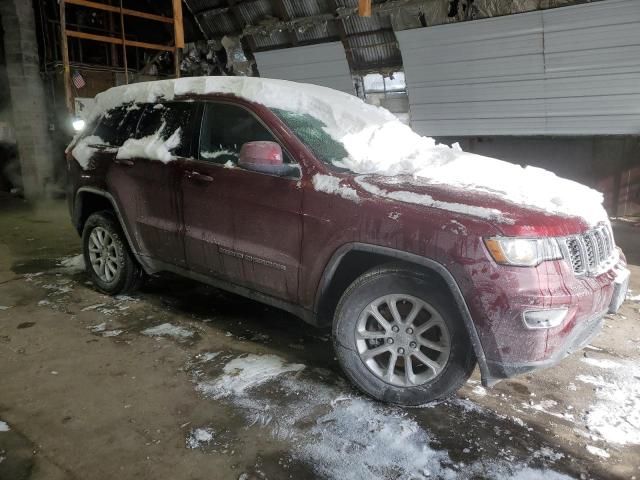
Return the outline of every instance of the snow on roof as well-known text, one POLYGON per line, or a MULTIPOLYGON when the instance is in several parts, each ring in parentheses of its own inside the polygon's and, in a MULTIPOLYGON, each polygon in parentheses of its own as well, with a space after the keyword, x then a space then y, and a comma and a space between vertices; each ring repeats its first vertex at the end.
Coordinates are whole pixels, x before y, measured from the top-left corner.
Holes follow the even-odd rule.
POLYGON ((452 148, 435 142, 432 138, 420 136, 385 109, 367 104, 355 96, 324 87, 281 80, 250 77, 217 77, 193 77, 134 84, 112 88, 98 95, 91 119, 123 103, 133 102, 138 103, 153 102, 161 98, 171 100, 180 95, 197 94, 231 94, 265 106, 313 116, 325 124, 324 130, 334 139, 343 145, 349 156, 336 164, 359 174, 376 174, 388 177, 403 174, 419 177, 431 183, 495 195, 515 204, 532 208, 548 213, 583 218, 590 226, 608 219, 602 206, 603 196, 598 192, 578 183, 563 179, 548 171, 538 168, 521 166, 490 158, 463 152, 460 148, 452 148))

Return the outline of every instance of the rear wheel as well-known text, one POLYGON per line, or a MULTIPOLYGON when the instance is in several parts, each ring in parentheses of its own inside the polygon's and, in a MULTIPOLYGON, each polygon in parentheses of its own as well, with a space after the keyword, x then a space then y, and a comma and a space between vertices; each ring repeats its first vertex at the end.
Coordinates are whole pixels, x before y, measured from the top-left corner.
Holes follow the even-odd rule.
POLYGON ((475 365, 475 356, 461 316, 447 293, 436 287, 421 273, 402 266, 387 266, 372 270, 359 277, 345 292, 337 308, 334 320, 334 343, 339 361, 350 380, 364 392, 379 400, 405 405, 419 405, 445 397, 457 391, 469 377, 475 365))
POLYGON ((110 212, 106 211, 92 214, 86 221, 83 231, 83 237, 84 257, 87 270, 97 288, 105 293, 113 295, 130 292, 138 288, 143 278, 143 271, 131 253, 127 244, 122 230, 119 224, 110 212))

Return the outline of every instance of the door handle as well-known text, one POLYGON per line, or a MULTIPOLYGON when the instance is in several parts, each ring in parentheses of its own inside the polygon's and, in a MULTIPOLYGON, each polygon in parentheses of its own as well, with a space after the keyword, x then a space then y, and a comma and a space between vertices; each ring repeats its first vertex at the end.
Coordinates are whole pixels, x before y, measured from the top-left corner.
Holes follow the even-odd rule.
POLYGON ((205 174, 200 173, 196 171, 187 171, 186 173, 185 171, 185 176, 190 179, 192 179, 205 182, 211 182, 214 180, 213 177, 205 174))
POLYGON ((135 163, 131 160, 125 159, 114 159, 114 163, 125 166, 133 166, 134 164, 135 163))

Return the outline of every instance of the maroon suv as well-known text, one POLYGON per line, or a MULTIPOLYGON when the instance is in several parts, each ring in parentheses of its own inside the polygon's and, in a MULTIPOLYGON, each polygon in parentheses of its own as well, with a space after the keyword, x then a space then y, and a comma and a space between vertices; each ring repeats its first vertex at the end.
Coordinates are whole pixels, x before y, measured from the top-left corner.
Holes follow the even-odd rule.
POLYGON ((592 206, 585 199, 599 198, 597 193, 548 173, 467 154, 416 135, 385 111, 367 105, 355 97, 319 87, 255 78, 209 77, 117 87, 99 95, 87 128, 67 149, 70 212, 76 229, 82 235, 87 269, 98 289, 113 295, 137 288, 146 273, 172 272, 282 308, 317 326, 333 325, 334 348, 347 377, 363 391, 380 400, 407 405, 421 404, 454 393, 468 378, 477 362, 484 385, 554 363, 585 345, 599 330, 604 314, 618 310, 628 285, 628 270, 598 199, 592 206))

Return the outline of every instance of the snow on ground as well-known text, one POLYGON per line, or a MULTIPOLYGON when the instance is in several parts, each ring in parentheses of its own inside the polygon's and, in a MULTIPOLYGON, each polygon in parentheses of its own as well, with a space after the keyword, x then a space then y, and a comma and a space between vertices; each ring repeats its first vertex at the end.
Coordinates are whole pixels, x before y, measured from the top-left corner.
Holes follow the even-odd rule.
POLYGON ((587 451, 593 455, 603 458, 609 458, 610 454, 601 448, 590 445, 586 446, 587 451))
POLYGON ((199 370, 195 372, 196 389, 209 398, 218 399, 232 405, 240 410, 250 425, 264 429, 275 439, 290 441, 292 458, 306 463, 320 476, 330 479, 349 480, 362 479, 381 480, 389 477, 419 479, 435 478, 454 479, 468 479, 480 476, 495 479, 529 479, 566 480, 571 478, 551 470, 540 470, 528 467, 529 461, 545 459, 552 462, 558 458, 545 456, 538 452, 532 452, 531 458, 521 463, 509 460, 479 461, 467 464, 453 462, 446 451, 434 447, 435 439, 404 410, 379 403, 357 395, 342 381, 335 386, 322 376, 334 376, 331 372, 306 369, 304 365, 287 363, 279 356, 251 354, 233 359, 224 364, 222 375, 209 379, 199 370), (265 388, 277 390, 277 400, 264 393, 265 388))
POLYGON ((582 357, 581 361, 591 366, 603 369, 613 369, 621 367, 620 363, 607 359, 599 359, 591 357, 582 357))
POLYGON ((274 355, 258 355, 250 354, 246 356, 234 359, 224 366, 224 375, 212 383, 202 383, 198 385, 198 390, 204 394, 211 397, 218 398, 230 395, 237 395, 241 394, 245 391, 262 384, 281 374, 288 372, 296 372, 304 369, 304 365, 298 364, 285 364, 281 358, 274 355))
POLYGON ((6 432, 10 430, 9 426, 6 422, 2 421, 0 421, 0 432, 6 432))
POLYGON ((196 428, 192 429, 189 435, 186 440, 186 444, 187 448, 192 449, 202 448, 212 442, 214 438, 214 433, 213 429, 207 428, 196 428))
POLYGON ((111 330, 103 331, 101 335, 104 337, 114 337, 118 336, 123 333, 124 330, 118 329, 115 329, 111 330))
MULTIPOLYGON (((96 96, 95 109, 89 114, 88 123, 110 109, 129 102, 154 102, 158 99, 171 100, 177 95, 222 93, 234 95, 269 107, 312 116, 324 124, 324 130, 345 148, 348 157, 335 161, 336 165, 359 174, 376 174, 384 176, 394 176, 404 174, 423 179, 430 183, 452 186, 469 191, 482 192, 496 195, 516 204, 566 216, 580 216, 591 225, 608 219, 602 205, 602 194, 575 182, 559 178, 555 174, 539 168, 521 166, 465 152, 436 143, 434 139, 418 135, 385 109, 367 104, 354 96, 323 87, 280 80, 246 77, 218 77, 195 77, 134 84, 112 88, 96 96)), ((448 208, 443 203, 435 208, 448 208)), ((470 211, 471 216, 479 212, 470 211)), ((69 148, 74 146, 75 138, 69 148)))
POLYGON ((586 413, 584 420, 591 433, 595 433, 608 442, 620 445, 631 444, 640 444, 640 365, 636 362, 622 361, 615 366, 607 362, 601 375, 578 375, 577 380, 595 389, 595 400, 586 413))
POLYGON ((178 339, 183 338, 189 338, 193 336, 194 332, 186 328, 179 326, 174 325, 170 323, 165 323, 160 325, 143 330, 141 333, 148 336, 164 336, 176 338, 178 339))
POLYGON ((338 195, 346 199, 354 201, 357 203, 360 199, 355 189, 347 186, 341 185, 341 179, 333 176, 320 174, 315 174, 312 180, 315 190, 331 194, 338 195))
POLYGON ((86 267, 85 266, 84 256, 81 254, 73 256, 62 258, 57 264, 58 268, 55 270, 60 273, 65 273, 71 275, 79 273, 84 272, 86 267))

